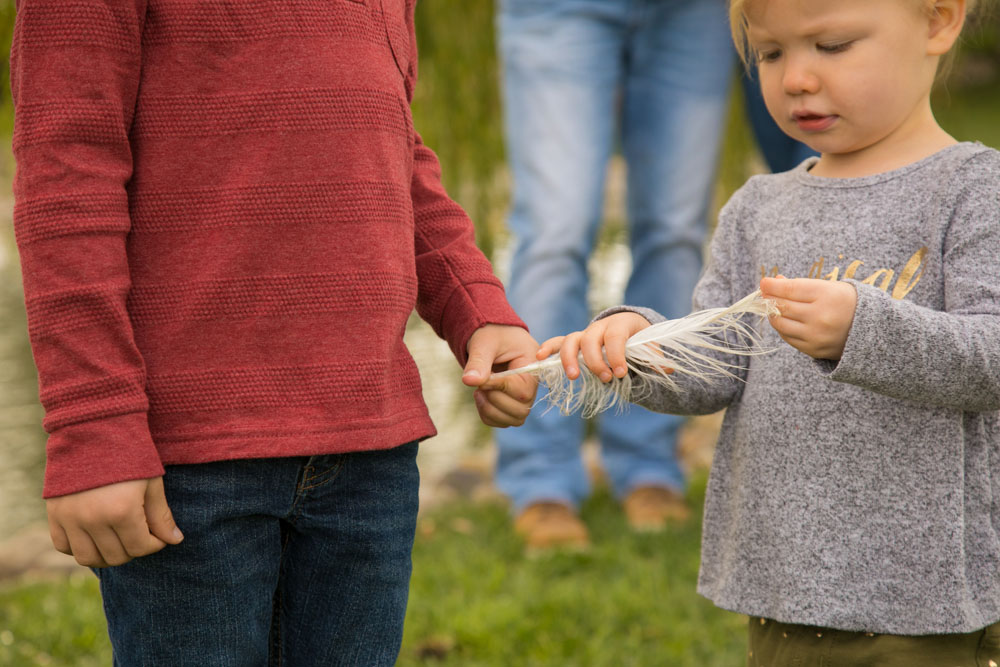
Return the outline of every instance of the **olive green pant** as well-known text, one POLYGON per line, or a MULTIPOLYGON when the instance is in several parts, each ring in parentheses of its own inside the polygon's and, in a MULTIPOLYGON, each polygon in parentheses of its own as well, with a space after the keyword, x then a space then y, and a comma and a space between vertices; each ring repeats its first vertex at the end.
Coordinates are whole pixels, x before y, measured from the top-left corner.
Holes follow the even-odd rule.
POLYGON ((842 631, 819 627, 781 623, 758 617, 750 617, 747 667, 1000 667, 1000 622, 971 633, 911 636, 891 635, 842 631))

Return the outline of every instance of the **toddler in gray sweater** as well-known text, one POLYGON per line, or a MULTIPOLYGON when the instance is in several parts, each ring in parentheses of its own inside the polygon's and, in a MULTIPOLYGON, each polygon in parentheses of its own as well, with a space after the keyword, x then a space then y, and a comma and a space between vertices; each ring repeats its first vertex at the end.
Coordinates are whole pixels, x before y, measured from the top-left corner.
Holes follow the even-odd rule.
MULTIPOLYGON (((787 173, 753 177, 724 207, 712 242, 709 263, 693 297, 696 309, 728 306, 759 287, 781 313, 758 325, 769 355, 726 357, 737 377, 709 384, 675 373, 679 391, 656 390, 641 402, 650 409, 681 414, 704 414, 726 409, 706 496, 699 591, 722 607, 750 615, 750 665, 818 664, 995 665, 1000 661, 1000 317, 1000 152, 979 144, 957 142, 936 123, 928 100, 937 67, 961 31, 967 8, 962 0, 734 0, 731 4, 736 40, 756 62, 767 107, 783 130, 822 153, 787 173)), ((624 306, 604 312, 586 330, 544 342, 539 359, 559 350, 569 377, 579 376, 579 354, 589 369, 604 380, 625 376, 624 339, 663 318, 649 310, 624 306)))

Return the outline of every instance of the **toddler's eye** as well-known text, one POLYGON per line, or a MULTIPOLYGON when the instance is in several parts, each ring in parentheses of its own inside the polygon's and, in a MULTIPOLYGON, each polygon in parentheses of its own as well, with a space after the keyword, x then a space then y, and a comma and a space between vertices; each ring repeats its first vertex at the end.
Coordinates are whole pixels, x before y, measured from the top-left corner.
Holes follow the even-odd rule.
POLYGON ((757 51, 757 58, 758 62, 763 62, 765 63, 777 61, 781 55, 781 51, 777 49, 761 51, 757 51))
POLYGON ((824 44, 817 44, 816 49, 824 53, 839 53, 847 50, 854 43, 850 41, 845 42, 840 42, 824 44))

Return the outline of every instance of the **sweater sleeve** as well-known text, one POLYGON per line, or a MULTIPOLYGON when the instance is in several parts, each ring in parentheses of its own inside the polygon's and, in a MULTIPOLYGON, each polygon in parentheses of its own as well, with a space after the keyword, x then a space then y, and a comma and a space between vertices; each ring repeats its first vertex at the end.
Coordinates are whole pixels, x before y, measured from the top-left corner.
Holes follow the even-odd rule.
POLYGON ((146 0, 19 0, 11 54, 11 83, 15 109, 13 148, 16 160, 14 226, 21 262, 30 339, 39 376, 40 397, 45 410, 44 426, 49 434, 44 496, 53 497, 126 480, 157 476, 164 472, 148 429, 144 362, 135 344, 126 305, 130 279, 125 242, 130 226, 127 186, 132 170, 129 136, 139 80, 141 32, 146 0))
MULTIPOLYGON (((415 133, 411 194, 414 212, 416 265, 418 278, 417 310, 439 336, 445 339, 459 362, 465 364, 467 357, 466 345, 473 332, 486 324, 512 325, 527 328, 507 302, 502 284, 494 274, 490 263, 475 244, 473 223, 463 209, 448 196, 441 182, 441 170, 436 154, 422 142, 419 134, 415 133)), ((417 51, 413 20, 415 0, 405 2, 410 49, 406 78, 407 95, 411 97, 416 78, 417 51)))
POLYGON ((475 244, 473 224, 461 207, 447 196, 440 181, 440 171, 436 156, 421 143, 417 136, 412 193, 415 221, 415 241, 418 282, 417 310, 439 336, 446 340, 460 363, 466 363, 466 344, 474 331, 488 323, 526 327, 507 302, 502 284, 494 275, 490 263, 475 244))
POLYGON ((942 260, 944 311, 893 298, 875 287, 854 282, 859 294, 854 320, 840 362, 816 362, 821 371, 834 380, 853 384, 888 396, 933 407, 979 412, 1000 410, 1000 278, 997 270, 1000 242, 1000 153, 987 152, 974 159, 956 174, 955 182, 964 190, 951 217, 942 260))

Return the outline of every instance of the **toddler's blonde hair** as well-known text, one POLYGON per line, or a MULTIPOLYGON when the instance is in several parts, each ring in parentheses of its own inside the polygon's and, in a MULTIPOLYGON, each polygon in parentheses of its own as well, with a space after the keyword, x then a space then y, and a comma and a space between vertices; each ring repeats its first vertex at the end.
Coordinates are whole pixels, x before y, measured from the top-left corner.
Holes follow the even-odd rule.
MULTIPOLYGON (((746 16, 746 8, 754 2, 762 2, 767 0, 730 0, 729 7, 730 25, 734 44, 745 66, 749 67, 755 64, 755 59, 749 47, 748 34, 749 25, 746 16)), ((925 12, 930 13, 934 11, 934 0, 899 0, 921 7, 925 12)), ((972 13, 976 8, 978 0, 966 0, 966 15, 972 13)), ((942 58, 942 70, 947 69, 953 50, 946 57, 942 58)))

